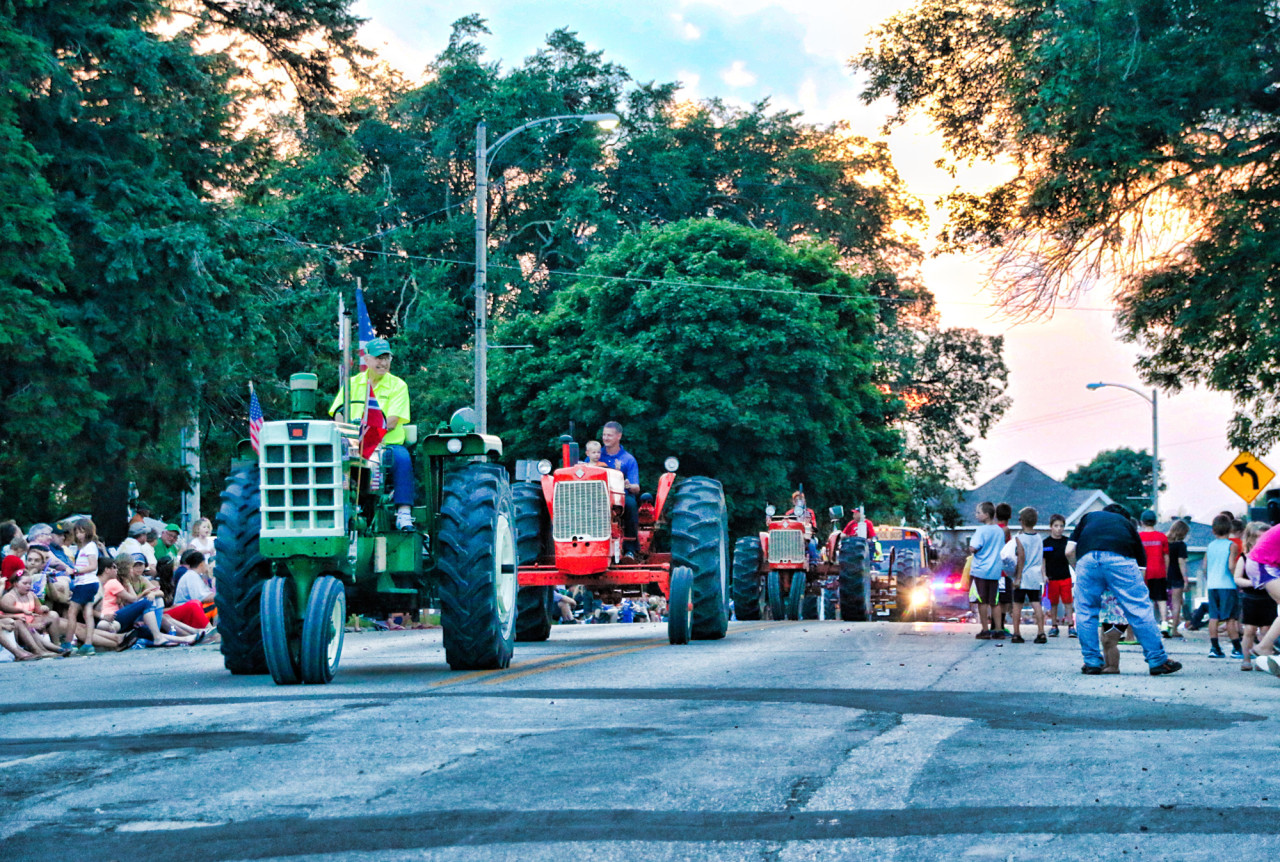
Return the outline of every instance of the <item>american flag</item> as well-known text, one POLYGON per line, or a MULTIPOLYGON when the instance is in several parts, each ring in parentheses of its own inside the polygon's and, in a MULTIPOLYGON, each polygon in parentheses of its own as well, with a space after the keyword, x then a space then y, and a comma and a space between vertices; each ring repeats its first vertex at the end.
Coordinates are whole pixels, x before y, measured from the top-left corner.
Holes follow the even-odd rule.
POLYGON ((367 390, 366 399, 366 406, 362 417, 359 437, 362 457, 366 459, 370 458, 387 433, 385 417, 374 392, 373 383, 369 382, 367 390))
POLYGON ((260 404, 252 384, 250 382, 249 428, 250 440, 255 453, 260 455, 260 436, 264 419, 260 404))
POLYGON ((357 286, 356 297, 357 321, 358 363, 360 371, 366 371, 368 363, 367 348, 368 343, 377 336, 371 324, 364 298, 363 289, 357 286))

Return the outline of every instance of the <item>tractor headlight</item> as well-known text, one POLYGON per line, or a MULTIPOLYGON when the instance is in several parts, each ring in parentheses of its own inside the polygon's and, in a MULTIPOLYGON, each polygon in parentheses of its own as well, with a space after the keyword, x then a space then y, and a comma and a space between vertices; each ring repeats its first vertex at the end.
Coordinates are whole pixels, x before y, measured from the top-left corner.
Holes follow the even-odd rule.
POLYGON ((544 475, 550 475, 552 471, 552 464, 550 460, 546 459, 543 459, 538 462, 537 467, 539 474, 544 475))
POLYGON ((930 588, 927 586, 916 586, 912 592, 912 603, 917 606, 923 605, 928 603, 930 599, 930 588))
POLYGON ((667 472, 673 473, 678 471, 679 466, 679 462, 677 458, 673 456, 668 456, 664 462, 664 467, 667 472))
POLYGON ((772 518, 776 512, 776 508, 774 505, 770 504, 765 507, 766 517, 772 518))
POLYGON ((458 454, 462 451, 463 445, 462 440, 457 438, 447 440, 446 447, 447 451, 454 454, 458 454))

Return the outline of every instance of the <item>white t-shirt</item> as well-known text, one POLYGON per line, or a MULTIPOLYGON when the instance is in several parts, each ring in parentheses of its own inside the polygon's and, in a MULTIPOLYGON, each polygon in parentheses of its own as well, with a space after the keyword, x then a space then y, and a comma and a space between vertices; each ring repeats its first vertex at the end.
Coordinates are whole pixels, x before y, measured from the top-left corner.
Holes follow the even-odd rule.
POLYGON ((117 553, 127 553, 131 554, 140 553, 147 559, 149 569, 154 570, 156 566, 156 561, 154 549, 150 544, 141 542, 137 539, 133 537, 129 537, 121 543, 117 553))
POLYGON ((208 560, 213 558, 215 550, 215 544, 213 535, 208 537, 192 537, 189 543, 189 550, 196 550, 202 553, 208 560))
POLYGON ((1021 589, 1028 590, 1037 590, 1043 587, 1045 580, 1043 570, 1043 537, 1036 533, 1017 532, 1014 537, 1022 547, 1024 554, 1024 563, 1021 578, 1021 589))
POLYGON ((173 603, 176 606, 189 601, 202 601, 213 592, 204 581, 200 573, 193 569, 187 569, 178 581, 174 594, 173 603))
POLYGON ((78 550, 75 559, 75 567, 77 571, 74 577, 73 586, 80 586, 99 583, 98 572, 98 549, 96 543, 90 542, 78 550))

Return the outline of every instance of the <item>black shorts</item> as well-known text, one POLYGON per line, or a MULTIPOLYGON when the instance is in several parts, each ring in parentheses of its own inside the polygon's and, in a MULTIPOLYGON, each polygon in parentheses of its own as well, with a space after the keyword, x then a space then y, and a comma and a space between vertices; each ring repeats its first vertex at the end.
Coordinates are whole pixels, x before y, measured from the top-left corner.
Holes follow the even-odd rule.
POLYGON ((1242 613, 1241 620, 1243 624, 1261 627, 1269 627, 1277 617, 1277 604, 1269 598, 1263 599, 1245 596, 1242 602, 1242 613))
POLYGON ((977 593, 977 603, 979 604, 996 605, 999 581, 980 578, 973 578, 972 582, 977 593))
POLYGON ((1039 604, 1041 601, 1041 589, 1016 589, 1014 601, 1018 604, 1039 604))
POLYGON ((1159 601, 1163 602, 1168 600, 1168 582, 1166 578, 1155 578, 1146 580, 1146 585, 1148 589, 1151 601, 1159 601))

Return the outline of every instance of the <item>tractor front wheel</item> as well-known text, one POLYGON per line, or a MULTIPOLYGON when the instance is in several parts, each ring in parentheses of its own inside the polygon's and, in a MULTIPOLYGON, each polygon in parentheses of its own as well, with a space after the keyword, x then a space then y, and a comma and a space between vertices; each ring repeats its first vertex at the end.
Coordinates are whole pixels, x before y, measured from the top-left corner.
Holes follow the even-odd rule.
POLYGON ((681 566, 674 569, 671 576, 668 600, 668 628, 669 642, 675 646, 689 643, 694 618, 695 604, 693 596, 694 584, 693 574, 689 568, 681 566))
POLYGON ((262 588, 260 613, 263 645, 267 667, 275 683, 281 685, 293 685, 300 682, 302 628, 297 618, 294 596, 295 591, 291 578, 275 577, 268 580, 262 588))
POLYGON ((720 639, 726 635, 728 627, 729 576, 729 550, 726 503, 721 483, 705 477, 688 477, 674 486, 668 504, 671 508, 671 548, 673 569, 687 566, 693 579, 693 611, 691 635, 694 639, 720 639))
POLYGON ((800 621, 801 617, 801 607, 803 602, 806 583, 805 576, 801 570, 792 573, 786 609, 787 619, 800 621))
POLYGON ((517 614, 517 566, 514 504, 507 474, 502 466, 472 462, 449 472, 445 478, 438 534, 442 626, 446 658, 452 670, 471 670, 507 668, 512 656, 517 614))
POLYGON ((766 595, 768 610, 773 620, 780 621, 785 619, 785 601, 781 583, 780 573, 775 570, 770 570, 766 579, 766 595))
POLYGON ((268 670, 264 653, 260 616, 261 594, 264 582, 270 577, 270 563, 261 556, 259 547, 260 521, 259 467, 256 461, 234 462, 223 493, 217 519, 215 547, 218 562, 216 603, 218 611, 217 625, 225 667, 233 674, 263 674, 268 670))
POLYGON ((839 575, 840 611, 842 620, 865 622, 870 618, 870 585, 866 568, 866 540, 858 537, 847 537, 841 542, 838 561, 839 575))
POLYGON ((322 576, 314 582, 308 600, 303 624, 300 657, 300 668, 303 681, 309 684, 326 684, 332 680, 339 664, 344 637, 344 626, 346 618, 346 604, 345 589, 341 581, 332 576, 322 576))
POLYGON ((763 616, 763 598, 759 570, 761 565, 762 553, 760 539, 755 536, 747 536, 737 540, 734 547, 732 568, 733 580, 732 591, 735 616, 739 621, 758 620, 763 616))

